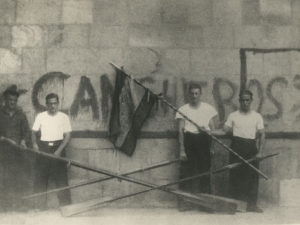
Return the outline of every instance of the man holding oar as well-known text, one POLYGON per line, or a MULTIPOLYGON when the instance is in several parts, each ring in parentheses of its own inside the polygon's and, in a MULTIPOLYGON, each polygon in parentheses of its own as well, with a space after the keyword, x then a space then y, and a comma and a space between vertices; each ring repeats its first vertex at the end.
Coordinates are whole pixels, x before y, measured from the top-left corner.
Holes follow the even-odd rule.
MULTIPOLYGON (((40 151, 58 156, 66 157, 65 148, 69 142, 71 137, 71 127, 69 117, 65 114, 58 111, 59 99, 58 94, 50 93, 46 98, 47 111, 40 113, 36 118, 32 130, 32 139, 34 148, 36 151, 40 151), (38 131, 41 131, 41 138, 39 144, 37 144, 36 137, 38 131)), ((41 156, 37 159, 36 168, 36 172, 34 186, 35 192, 38 193, 43 192, 47 190, 49 176, 53 175, 55 179, 56 185, 58 188, 68 186, 67 169, 66 163, 63 163, 41 156)), ((65 190, 58 193, 59 204, 62 206, 71 204, 70 190, 65 190)), ((47 196, 43 195, 36 198, 37 205, 36 203, 37 210, 46 210, 47 196)))
MULTIPOLYGON (((178 122, 180 153, 181 164, 180 165, 180 179, 188 177, 208 171, 211 169, 211 155, 210 148, 211 140, 209 136, 206 132, 202 132, 194 125, 177 112, 175 117, 178 121, 178 122)), ((202 127, 203 126, 206 130, 214 129, 214 125, 213 118, 217 115, 217 111, 210 105, 204 102, 201 102, 201 94, 202 96, 201 87, 197 84, 191 84, 189 87, 189 91, 190 103, 179 108, 179 111, 202 127)), ((179 184, 179 189, 185 191, 192 193, 211 193, 210 178, 208 175, 199 179, 179 184)), ((186 211, 192 209, 192 205, 186 203, 180 199, 178 199, 179 211, 186 211)))
MULTIPOLYGON (((265 136, 263 120, 261 115, 250 108, 253 98, 252 99, 253 93, 247 90, 243 90, 239 96, 240 106, 239 110, 230 114, 222 130, 208 131, 212 134, 217 135, 223 135, 233 129, 233 137, 231 147, 232 149, 246 160, 255 157, 261 157, 264 148, 265 136), (256 143, 256 133, 258 133, 259 142, 258 143, 258 149, 256 143)), ((261 213, 264 211, 257 206, 259 174, 246 165, 243 165, 237 169, 230 170, 229 181, 229 197, 247 202, 247 211, 261 213)), ((231 164, 241 161, 236 156, 230 153, 229 158, 231 164)), ((258 169, 258 162, 254 162, 253 165, 258 169)))
MULTIPOLYGON (((0 167, 1 165, 0 174, 1 179, 0 182, 0 211, 23 211, 26 209, 20 200, 20 197, 30 191, 30 180, 27 172, 30 168, 30 161, 27 152, 19 150, 4 143, 1 143, 0 154, 0 167)), ((0 136, 3 137, 9 138, 14 141, 24 149, 30 140, 30 130, 27 118, 23 111, 17 106, 19 95, 17 91, 8 89, 3 94, 5 102, 4 108, 0 109, 0 136)))

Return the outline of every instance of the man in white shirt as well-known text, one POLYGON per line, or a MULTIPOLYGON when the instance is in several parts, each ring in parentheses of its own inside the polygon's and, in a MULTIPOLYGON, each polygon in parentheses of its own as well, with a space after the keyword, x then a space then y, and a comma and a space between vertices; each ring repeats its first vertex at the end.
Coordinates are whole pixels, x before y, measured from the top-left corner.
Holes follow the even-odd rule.
MULTIPOLYGON (((66 157, 65 148, 69 142, 71 137, 71 127, 69 117, 65 114, 58 111, 59 99, 58 95, 51 93, 46 98, 47 111, 38 114, 32 128, 32 138, 33 146, 35 150, 59 156, 66 157), (39 145, 37 143, 37 133, 41 130, 41 135, 39 145)), ((35 192, 38 193, 47 191, 48 181, 49 176, 52 175, 55 180, 57 188, 68 186, 67 167, 66 163, 53 160, 41 156, 37 158, 34 188, 35 192)), ((58 192, 58 197, 60 205, 62 206, 71 204, 70 190, 68 190, 58 192)), ((47 198, 46 194, 36 198, 36 208, 42 210, 46 210, 47 198)))
MULTIPOLYGON (((180 153, 180 159, 182 160, 180 164, 180 179, 188 177, 208 171, 211 169, 211 154, 210 150, 211 140, 207 133, 199 131, 198 128, 187 120, 177 112, 175 118, 178 122, 180 153)), ((180 112, 193 121, 200 127, 205 127, 207 130, 214 129, 214 125, 213 118, 217 116, 217 112, 214 107, 204 102, 201 102, 201 96, 202 94, 200 85, 192 84, 189 87, 189 91, 190 103, 179 108, 180 112)), ((211 193, 210 179, 209 175, 204 177, 179 184, 179 189, 185 191, 192 193, 211 193)), ((192 205, 188 204, 180 199, 178 200, 179 207, 179 211, 186 211, 192 209, 192 205)))
MULTIPOLYGON (((209 131, 211 134, 222 135, 233 129, 233 137, 231 147, 236 153, 246 160, 255 157, 261 157, 263 149, 264 149, 265 135, 263 120, 261 115, 250 108, 253 98, 252 99, 253 93, 247 90, 243 90, 239 95, 240 109, 230 114, 222 130, 209 131), (258 147, 257 149, 256 134, 258 134, 258 147)), ((237 168, 230 170, 229 179, 229 197, 236 199, 242 200, 247 202, 247 211, 261 213, 264 211, 257 206, 259 174, 247 165, 244 164, 237 168)), ((241 161, 234 154, 230 153, 229 158, 230 164, 241 161)), ((259 163, 254 161, 253 165, 258 169, 259 163)))

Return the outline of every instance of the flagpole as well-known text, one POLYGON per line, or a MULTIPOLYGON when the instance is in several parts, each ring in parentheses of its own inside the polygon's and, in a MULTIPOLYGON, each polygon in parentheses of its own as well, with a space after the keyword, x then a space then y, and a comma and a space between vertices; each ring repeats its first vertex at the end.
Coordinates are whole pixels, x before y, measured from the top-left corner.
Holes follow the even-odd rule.
POLYGON ((123 71, 124 74, 131 79, 133 79, 135 83, 136 83, 147 90, 148 91, 152 94, 158 97, 159 99, 160 100, 171 108, 175 111, 181 115, 187 120, 194 125, 200 130, 208 134, 211 138, 222 146, 227 150, 236 156, 245 163, 257 172, 267 180, 268 180, 268 177, 259 170, 253 166, 253 165, 248 162, 237 153, 230 148, 226 145, 224 144, 214 136, 204 129, 202 128, 195 122, 182 113, 175 107, 170 103, 166 101, 163 97, 156 94, 149 89, 140 82, 126 73, 119 67, 113 63, 111 62, 109 62, 112 66, 122 71, 123 71))

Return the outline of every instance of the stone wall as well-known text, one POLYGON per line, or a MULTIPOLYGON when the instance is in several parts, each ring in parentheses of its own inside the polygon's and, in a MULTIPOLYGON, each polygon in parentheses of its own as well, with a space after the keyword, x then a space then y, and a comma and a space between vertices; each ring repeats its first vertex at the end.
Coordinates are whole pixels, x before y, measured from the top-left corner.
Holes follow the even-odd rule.
MULTIPOLYGON (((51 92, 57 92, 61 99, 60 107, 72 117, 73 138, 68 148, 68 157, 85 163, 119 172, 147 166, 153 163, 177 158, 176 125, 174 121, 174 112, 163 104, 158 104, 152 112, 144 127, 135 152, 131 158, 112 148, 112 144, 107 139, 107 127, 110 113, 115 73, 114 69, 109 65, 109 61, 116 63, 157 93, 162 93, 167 100, 178 107, 187 101, 187 84, 192 81, 199 82, 203 88, 203 100, 215 106, 219 113, 221 124, 226 119, 227 115, 238 107, 237 95, 240 87, 249 87, 254 93, 253 108, 263 114, 267 130, 266 153, 281 152, 278 157, 266 160, 260 167, 271 179, 267 181, 262 179, 260 183, 260 201, 276 204, 287 205, 297 205, 295 195, 299 190, 298 155, 300 115, 299 88, 299 76, 300 42, 299 34, 300 14, 300 3, 295 0, 154 0, 148 1, 133 0, 0 0, 0 73, 1 77, 0 92, 13 85, 22 93, 18 104, 23 108, 32 124, 37 111, 45 109, 44 97, 51 92), (77 94, 80 86, 86 90, 84 97, 77 94), (71 107, 79 101, 79 108, 71 107)), ((122 181, 114 180, 72 190, 72 199, 77 202, 108 195, 116 196, 140 190, 142 187, 122 181)), ((153 191, 146 194, 113 203, 114 207, 172 207, 176 205, 176 198, 157 191, 153 191)), ((178 165, 174 165, 132 176, 158 183, 163 183, 178 179, 178 165)), ((99 175, 71 167, 69 176, 72 183, 99 177, 99 175)), ((215 194, 226 195, 227 174, 214 176, 215 194)), ((216 147, 216 155, 213 161, 214 169, 227 164, 227 152, 220 147, 216 147)), ((55 195, 50 195, 50 205, 57 206, 57 201, 55 195)))

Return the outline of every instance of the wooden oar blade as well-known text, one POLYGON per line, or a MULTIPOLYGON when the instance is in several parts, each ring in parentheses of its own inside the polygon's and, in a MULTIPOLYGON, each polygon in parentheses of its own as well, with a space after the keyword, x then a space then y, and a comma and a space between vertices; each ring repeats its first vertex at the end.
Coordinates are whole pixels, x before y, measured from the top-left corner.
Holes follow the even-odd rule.
POLYGON ((107 196, 109 197, 104 197, 90 200, 85 202, 76 204, 68 205, 60 207, 61 212, 63 217, 67 217, 80 213, 91 210, 95 209, 95 206, 97 206, 97 208, 103 207, 109 204, 110 200, 114 199, 114 198, 107 196))
POLYGON ((178 190, 172 190, 172 194, 173 193, 180 196, 184 196, 183 200, 191 203, 198 206, 201 210, 212 213, 219 212, 217 213, 235 214, 237 210, 237 205, 236 203, 231 201, 227 201, 224 199, 212 198, 211 196, 213 195, 203 195, 199 193, 197 194, 191 194, 178 190))
POLYGON ((237 209, 236 210, 240 212, 246 212, 247 203, 243 201, 230 198, 218 196, 210 194, 200 193, 199 193, 195 195, 200 196, 204 198, 206 197, 217 201, 217 200, 221 200, 228 203, 232 203, 237 205, 237 209))

